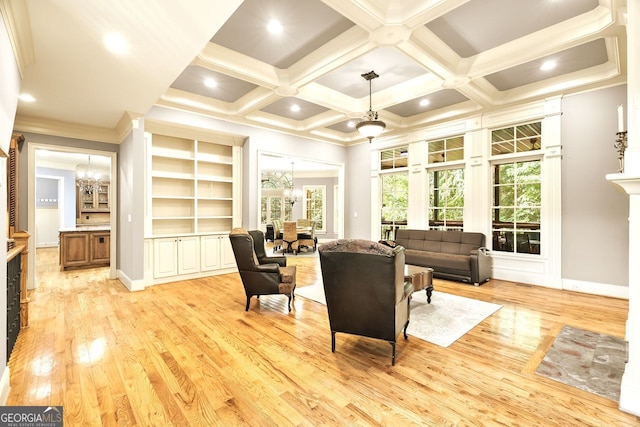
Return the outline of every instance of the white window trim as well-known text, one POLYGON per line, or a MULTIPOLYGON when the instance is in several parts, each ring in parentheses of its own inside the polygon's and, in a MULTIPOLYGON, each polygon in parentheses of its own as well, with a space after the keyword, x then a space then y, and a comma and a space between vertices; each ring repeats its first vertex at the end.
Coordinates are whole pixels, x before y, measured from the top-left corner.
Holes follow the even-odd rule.
POLYGON ((302 215, 305 219, 307 216, 307 197, 306 199, 307 190, 313 190, 320 189, 322 192, 322 228, 316 229, 316 233, 321 234, 326 234, 327 217, 326 214, 326 196, 327 192, 326 189, 326 185, 303 185, 303 198, 302 215))
MULTIPOLYGON (((426 229, 427 220, 425 215, 428 203, 424 189, 425 173, 432 165, 426 166, 426 141, 445 137, 460 132, 465 132, 465 202, 464 225, 465 231, 479 231, 491 237, 491 181, 490 172, 491 162, 495 160, 491 155, 490 144, 491 139, 490 130, 514 124, 542 120, 542 148, 540 153, 543 157, 542 174, 541 240, 546 242, 540 255, 492 253, 494 278, 557 288, 563 288, 561 273, 561 160, 562 156, 561 117, 561 97, 553 97, 542 101, 483 114, 466 120, 456 120, 417 130, 405 136, 390 138, 382 138, 372 147, 370 160, 371 194, 371 237, 378 238, 380 219, 380 161, 379 150, 409 143, 409 186, 410 200, 408 218, 409 228, 426 229)), ((438 163, 438 167, 451 165, 438 163)), ((521 152, 513 156, 524 156, 521 152)))
POLYGON ((333 213, 334 225, 333 230, 334 234, 338 235, 339 233, 340 218, 339 189, 339 185, 334 185, 333 192, 333 213))

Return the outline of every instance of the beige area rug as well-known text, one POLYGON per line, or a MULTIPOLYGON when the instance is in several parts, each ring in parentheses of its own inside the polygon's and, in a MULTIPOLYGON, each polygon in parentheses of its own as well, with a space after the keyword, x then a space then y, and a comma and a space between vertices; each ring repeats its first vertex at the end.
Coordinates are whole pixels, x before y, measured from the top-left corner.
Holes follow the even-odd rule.
MULTIPOLYGON (((434 291, 431 304, 427 304, 426 293, 422 291, 413 294, 410 307, 410 322, 407 330, 408 334, 443 347, 448 347, 485 319, 501 308, 501 305, 434 291)), ((326 305, 323 285, 313 285, 295 289, 297 295, 326 305)))
POLYGON ((535 372, 537 374, 615 401, 619 401, 621 381, 625 366, 627 350, 627 343, 622 339, 607 335, 575 328, 568 326, 564 326, 535 372))

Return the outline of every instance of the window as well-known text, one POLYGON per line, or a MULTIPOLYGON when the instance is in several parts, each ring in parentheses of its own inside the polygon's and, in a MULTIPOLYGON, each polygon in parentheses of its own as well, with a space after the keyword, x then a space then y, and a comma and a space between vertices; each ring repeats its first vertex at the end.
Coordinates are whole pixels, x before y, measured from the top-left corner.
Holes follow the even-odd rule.
POLYGON ((428 173, 429 184, 428 189, 429 205, 428 209, 429 229, 448 230, 458 230, 462 231, 463 227, 464 193, 464 168, 451 169, 430 171, 428 173))
POLYGON ((273 197, 269 197, 270 219, 273 220, 280 220, 282 217, 282 197, 274 196, 273 197))
POLYGON ((303 210, 303 216, 307 219, 316 221, 316 231, 322 233, 326 233, 326 188, 323 184, 318 186, 303 186, 304 201, 303 210))
POLYGON ((444 139, 431 141, 427 142, 428 152, 428 164, 440 163, 445 162, 464 160, 464 136, 457 136, 444 139))
POLYGON ((491 131, 491 152, 495 162, 493 166, 493 213, 492 218, 493 250, 505 252, 536 254, 540 254, 541 190, 541 160, 537 159, 531 160, 530 156, 522 160, 513 160, 514 155, 527 154, 531 152, 541 153, 542 143, 542 121, 515 125, 491 131), (509 156, 510 161, 499 160, 509 156))
POLYGON ((408 173, 395 173, 393 174, 380 175, 381 183, 381 239, 389 239, 393 240, 395 237, 395 231, 400 228, 406 228, 407 224, 408 198, 408 173))
POLYGON ((499 164, 494 164, 493 169, 493 250, 506 252, 536 254, 540 253, 541 186, 541 160, 528 160, 499 164))
POLYGON ((285 190, 291 187, 291 172, 262 172, 261 182, 262 192, 260 217, 263 224, 271 223, 274 220, 281 220, 290 221, 292 216, 292 207, 289 198, 285 196, 285 190))
POLYGON ((511 153, 519 153, 533 151, 541 149, 541 134, 542 122, 538 121, 533 123, 518 125, 492 131, 492 139, 491 148, 493 156, 511 153))
POLYGON ((408 166, 408 147, 404 146, 380 151, 380 169, 385 170, 406 167, 408 166))

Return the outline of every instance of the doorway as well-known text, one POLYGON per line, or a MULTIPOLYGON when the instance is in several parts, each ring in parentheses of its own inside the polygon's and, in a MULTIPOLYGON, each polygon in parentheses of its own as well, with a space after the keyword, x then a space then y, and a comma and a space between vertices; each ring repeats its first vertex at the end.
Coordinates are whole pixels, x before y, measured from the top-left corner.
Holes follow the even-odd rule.
POLYGON ((76 227, 76 219, 78 215, 76 200, 76 171, 91 155, 91 162, 107 176, 110 183, 107 192, 110 203, 110 213, 103 219, 109 228, 109 279, 116 279, 116 222, 117 202, 116 198, 117 178, 116 171, 117 153, 63 146, 34 143, 29 143, 28 148, 28 158, 34 160, 28 162, 28 229, 31 233, 29 245, 28 264, 29 268, 27 284, 27 289, 35 289, 38 285, 36 267, 38 261, 36 257, 36 244, 43 241, 38 234, 44 233, 42 223, 37 216, 39 211, 36 190, 38 177, 50 177, 54 176, 63 181, 62 187, 58 187, 59 192, 58 203, 60 213, 59 218, 59 229, 76 227))
POLYGON ((320 240, 331 240, 342 238, 344 227, 343 217, 342 213, 344 209, 344 164, 331 163, 295 156, 259 151, 258 162, 258 227, 264 231, 272 219, 293 220, 305 217, 311 207, 317 206, 318 201, 313 202, 308 199, 308 194, 315 194, 314 189, 321 188, 323 196, 321 202, 323 227, 318 232, 320 240), (294 201, 287 193, 288 189, 292 193, 298 192, 301 196, 294 201))

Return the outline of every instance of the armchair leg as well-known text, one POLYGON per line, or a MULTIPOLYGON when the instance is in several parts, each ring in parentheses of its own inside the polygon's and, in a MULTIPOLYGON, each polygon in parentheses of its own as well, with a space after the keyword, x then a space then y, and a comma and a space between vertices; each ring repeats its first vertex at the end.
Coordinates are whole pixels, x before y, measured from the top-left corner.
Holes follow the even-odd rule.
POLYGON ((336 332, 334 331, 331 332, 332 346, 332 353, 336 352, 335 351, 335 336, 336 332))
POLYGON ((392 347, 392 366, 394 366, 395 365, 396 349, 395 341, 391 342, 390 343, 392 347))
POLYGON ((249 309, 250 304, 250 300, 251 296, 247 296, 246 307, 245 306, 245 311, 248 311, 249 309))

